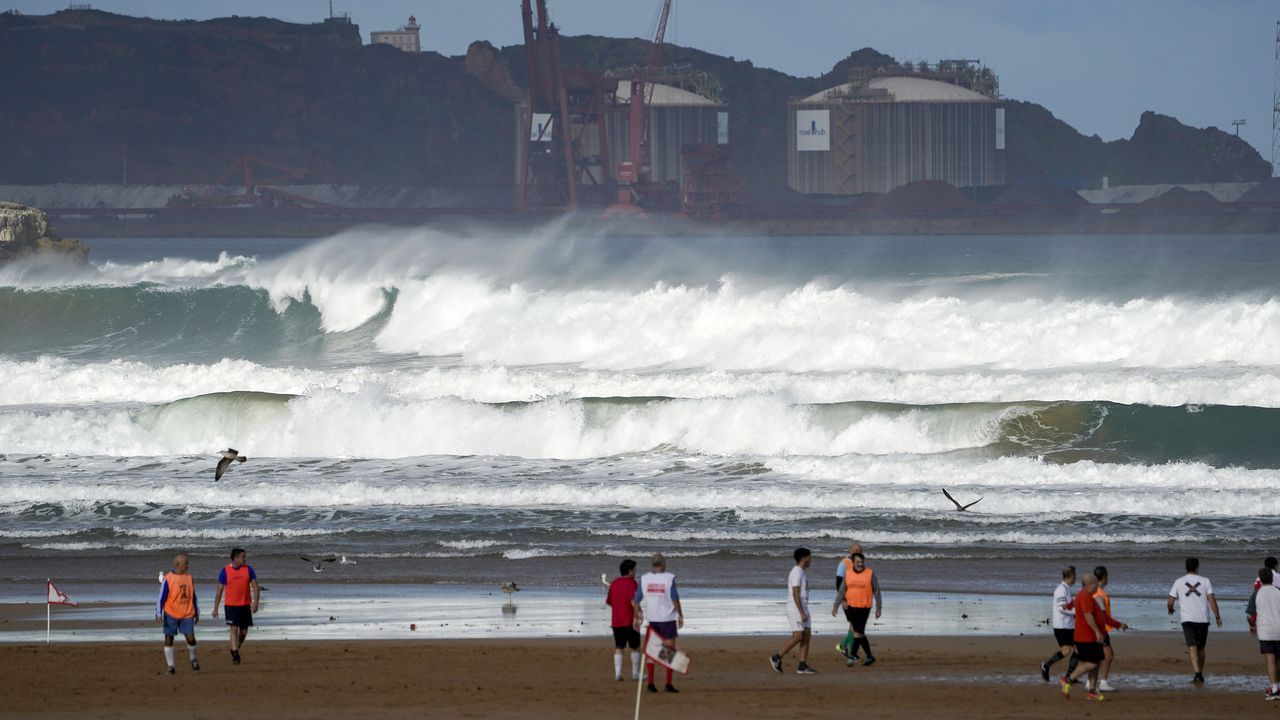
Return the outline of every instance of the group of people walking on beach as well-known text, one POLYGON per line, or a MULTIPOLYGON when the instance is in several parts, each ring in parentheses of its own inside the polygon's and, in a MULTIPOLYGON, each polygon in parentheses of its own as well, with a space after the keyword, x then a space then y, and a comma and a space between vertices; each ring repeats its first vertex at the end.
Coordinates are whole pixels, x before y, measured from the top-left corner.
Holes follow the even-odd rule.
MULTIPOLYGON (((1110 634, 1130 627, 1112 616, 1108 569, 1101 565, 1080 577, 1080 590, 1075 590, 1077 568, 1067 565, 1053 593, 1051 625, 1058 650, 1040 665, 1040 675, 1048 683, 1053 666, 1066 658, 1069 666, 1058 682, 1063 696, 1070 699, 1072 686, 1084 678, 1088 701, 1107 701, 1106 693, 1115 689, 1108 680, 1115 653, 1110 634)), ((665 557, 658 553, 652 557, 652 571, 636 580, 636 563, 628 558, 621 563, 619 576, 610 584, 606 600, 612 609, 615 680, 623 680, 623 651, 630 647, 632 679, 640 680, 640 628, 646 617, 664 645, 674 649, 678 630, 684 619, 673 574, 667 573, 665 557)), ((866 667, 877 662, 865 629, 870 617, 881 618, 881 593, 878 579, 867 563, 860 544, 854 542, 836 566, 836 599, 832 607, 832 616, 843 610, 849 631, 835 647, 850 668, 859 661, 866 667)), ((1195 684, 1204 684, 1205 651, 1212 614, 1216 626, 1222 627, 1222 616, 1210 581, 1199 573, 1199 559, 1187 558, 1186 573, 1173 582, 1167 597, 1167 611, 1171 616, 1178 608, 1195 684)), ((1251 631, 1258 639, 1265 662, 1269 684, 1264 695, 1266 700, 1280 700, 1280 575, 1275 557, 1268 557, 1259 571, 1245 614, 1251 631)), ((797 674, 816 674, 808 663, 812 634, 807 572, 813 560, 812 552, 803 546, 793 552, 794 565, 787 579, 786 620, 792 633, 769 661, 774 672, 783 673, 783 659, 793 651, 798 655, 797 674)), ((653 662, 648 663, 648 690, 655 693, 653 662)), ((666 690, 676 692, 668 668, 666 690)))

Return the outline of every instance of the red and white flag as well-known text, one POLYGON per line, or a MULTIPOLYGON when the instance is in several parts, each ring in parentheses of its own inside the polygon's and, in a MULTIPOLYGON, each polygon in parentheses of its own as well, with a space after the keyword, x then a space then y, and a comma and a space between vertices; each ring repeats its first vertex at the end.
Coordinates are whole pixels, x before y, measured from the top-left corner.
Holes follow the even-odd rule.
POLYGON ((651 630, 647 630, 643 652, 649 659, 674 671, 684 674, 689 673, 690 659, 687 654, 672 647, 666 646, 659 635, 651 630))
POLYGON ((70 599, 66 594, 56 588, 50 580, 47 580, 47 604, 54 604, 78 607, 78 604, 70 599))

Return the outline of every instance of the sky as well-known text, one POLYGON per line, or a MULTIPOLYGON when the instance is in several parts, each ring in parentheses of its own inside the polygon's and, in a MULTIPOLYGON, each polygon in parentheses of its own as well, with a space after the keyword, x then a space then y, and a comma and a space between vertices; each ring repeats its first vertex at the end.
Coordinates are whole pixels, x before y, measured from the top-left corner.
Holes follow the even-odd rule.
MULTIPOLYGON (((1040 103, 1082 132, 1110 140, 1131 136, 1143 110, 1154 110, 1198 127, 1215 126, 1233 133, 1232 120, 1247 120, 1239 133, 1270 161, 1277 22, 1280 18, 1280 2, 1269 0, 805 0, 675 0, 667 40, 797 75, 818 76, 853 50, 869 46, 903 60, 980 59, 999 74, 1003 96, 1040 103)), ((500 46, 521 42, 519 0, 334 0, 335 11, 348 11, 367 39, 370 30, 395 29, 413 13, 422 27, 423 47, 448 55, 462 55, 471 41, 484 39, 500 46)), ((289 21, 312 22, 328 16, 329 0, 95 0, 93 8, 123 14, 172 19, 267 15, 289 21)), ((660 0, 548 0, 551 16, 565 34, 651 37, 660 0)), ((0 0, 0 10, 15 9, 26 14, 44 14, 67 8, 67 2, 51 0, 0 0)))

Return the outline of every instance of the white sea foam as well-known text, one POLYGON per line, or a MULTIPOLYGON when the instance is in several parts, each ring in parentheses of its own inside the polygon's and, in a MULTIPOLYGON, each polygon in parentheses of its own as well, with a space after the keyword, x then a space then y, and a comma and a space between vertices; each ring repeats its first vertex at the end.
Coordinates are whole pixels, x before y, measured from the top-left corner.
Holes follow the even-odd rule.
POLYGON ((1051 371, 1023 372, 994 370, 936 371, 861 370, 836 373, 795 373, 784 371, 736 372, 709 370, 675 372, 586 370, 578 368, 523 368, 492 365, 418 368, 362 366, 326 369, 265 365, 243 360, 163 365, 121 360, 83 364, 56 357, 18 360, 0 358, 0 392, 10 405, 34 404, 75 405, 90 403, 155 403, 231 389, 301 395, 320 390, 351 392, 372 387, 400 401, 452 398, 490 403, 578 397, 631 397, 724 398, 771 395, 797 403, 864 401, 925 405, 941 403, 1016 402, 1031 400, 1105 401, 1171 406, 1191 403, 1280 407, 1280 369, 1206 367, 1178 370, 1102 368, 1089 371, 1051 371))
MULTIPOLYGON (((572 480, 553 473, 538 477, 470 476, 454 467, 413 466, 410 474, 369 473, 362 464, 341 475, 282 477, 267 466, 260 477, 247 468, 232 482, 215 483, 179 472, 98 480, 93 473, 52 480, 6 470, 0 488, 0 507, 7 514, 44 504, 62 506, 70 513, 91 512, 104 504, 221 510, 228 507, 279 508, 385 507, 444 508, 460 512, 527 509, 667 512, 752 510, 757 512, 820 509, 832 515, 894 515, 964 523, 963 532, 982 534, 1006 532, 986 522, 989 516, 1026 518, 1027 523, 1055 527, 1065 518, 1105 514, 1190 520, 1255 518, 1280 516, 1280 471, 1214 467, 1190 463, 1149 466, 1079 463, 1061 465, 1018 457, 968 463, 943 457, 910 461, 840 457, 840 474, 828 477, 836 465, 811 466, 792 459, 770 461, 788 471, 713 480, 702 475, 655 474, 649 464, 619 462, 607 474, 572 480), (967 514, 955 514, 937 488, 946 487, 963 499, 982 495, 983 501, 967 514)), ((1180 527, 1178 532, 1212 533, 1212 523, 1199 527, 1180 527)))
POLYGON ((433 455, 486 455, 534 458, 588 458, 642 452, 665 446, 711 455, 815 455, 933 453, 984 446, 999 438, 1001 420, 1028 410, 1017 406, 880 411, 855 407, 836 412, 791 404, 775 397, 599 403, 570 400, 550 400, 518 406, 481 404, 450 398, 403 403, 371 388, 354 393, 324 391, 287 401, 287 396, 243 394, 202 396, 135 412, 123 409, 10 410, 0 413, 0 451, 89 455, 175 455, 207 453, 216 446, 233 446, 263 457, 364 457, 387 458, 433 455))

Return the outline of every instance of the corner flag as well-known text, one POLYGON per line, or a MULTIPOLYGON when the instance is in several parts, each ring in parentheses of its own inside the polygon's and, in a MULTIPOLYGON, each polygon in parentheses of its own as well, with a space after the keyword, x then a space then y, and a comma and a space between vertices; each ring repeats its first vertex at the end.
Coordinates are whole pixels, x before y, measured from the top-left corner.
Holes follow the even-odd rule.
POLYGON ((52 584, 51 580, 47 580, 47 604, 67 605, 78 608, 78 604, 70 599, 67 595, 59 590, 52 584))

